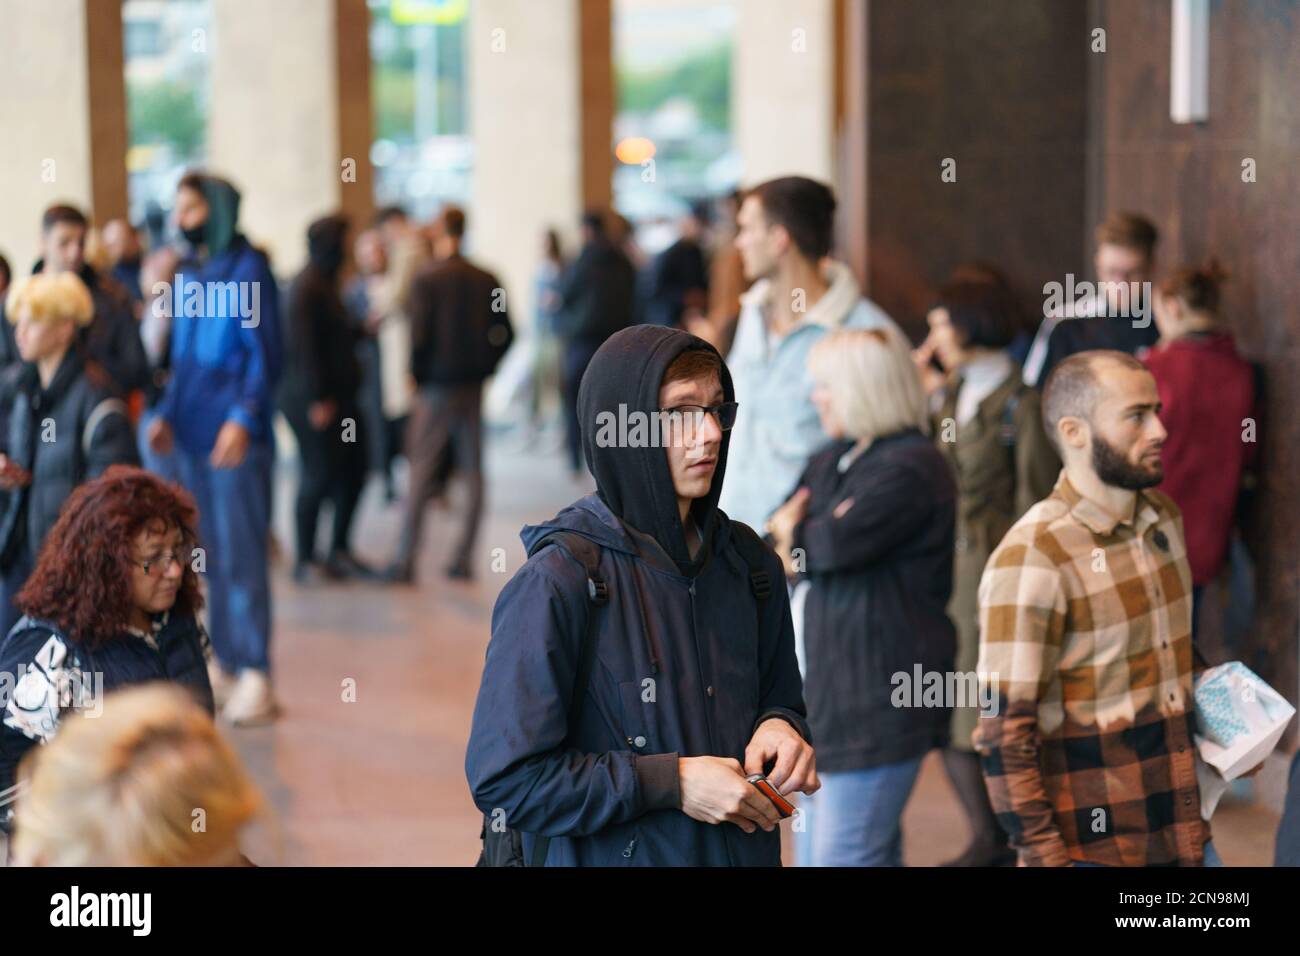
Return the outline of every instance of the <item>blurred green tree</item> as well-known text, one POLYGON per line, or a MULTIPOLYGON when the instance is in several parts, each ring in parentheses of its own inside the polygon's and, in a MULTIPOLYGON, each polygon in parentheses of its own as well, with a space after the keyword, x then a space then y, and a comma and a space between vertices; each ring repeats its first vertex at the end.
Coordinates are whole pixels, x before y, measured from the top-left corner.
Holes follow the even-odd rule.
POLYGON ((196 89, 189 83, 162 80, 132 83, 127 92, 130 146, 170 143, 181 156, 193 156, 202 144, 205 132, 205 121, 200 109, 196 89))

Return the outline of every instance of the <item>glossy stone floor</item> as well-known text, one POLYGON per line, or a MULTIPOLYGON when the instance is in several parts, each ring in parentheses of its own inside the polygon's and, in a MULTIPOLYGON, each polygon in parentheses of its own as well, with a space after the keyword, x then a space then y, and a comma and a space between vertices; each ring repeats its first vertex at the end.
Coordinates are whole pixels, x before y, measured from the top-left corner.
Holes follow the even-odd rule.
MULTIPOLYGON (((420 586, 402 589, 373 584, 294 586, 283 563, 274 570, 276 628, 272 658, 284 715, 273 727, 230 731, 271 805, 269 819, 248 840, 248 855, 261 865, 470 865, 477 855, 479 820, 463 776, 464 751, 495 595, 524 558, 517 534, 521 525, 547 517, 591 487, 573 483, 554 449, 525 451, 503 439, 489 444, 488 516, 480 539, 478 580, 469 584, 452 584, 441 577, 446 544, 456 529, 446 509, 430 515, 420 586), (504 548, 506 573, 492 573, 490 563, 492 548, 504 548)), ((933 865, 959 852, 966 828, 936 756, 930 756, 904 816, 905 856, 910 865, 933 865)), ((1229 865, 1268 865, 1278 816, 1258 804, 1225 804, 1215 817, 1216 844, 1229 865)), ((377 483, 368 487, 358 525, 357 551, 378 564, 388 561, 401 521, 398 507, 385 505, 377 483)), ((289 545, 293 479, 288 473, 279 483, 276 524, 279 541, 289 545)), ((1261 786, 1275 788, 1283 770, 1280 758, 1262 774, 1261 786)))

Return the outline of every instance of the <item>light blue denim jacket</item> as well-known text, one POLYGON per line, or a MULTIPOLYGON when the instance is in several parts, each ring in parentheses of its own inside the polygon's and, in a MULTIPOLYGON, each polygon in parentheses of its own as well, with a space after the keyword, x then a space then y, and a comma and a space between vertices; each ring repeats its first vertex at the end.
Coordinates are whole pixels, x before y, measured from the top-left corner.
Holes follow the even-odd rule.
POLYGON ((760 532, 768 518, 793 491, 810 455, 827 441, 811 398, 813 383, 807 368, 807 356, 813 345, 829 331, 839 328, 891 329, 901 337, 901 331, 883 310, 860 295, 850 269, 839 263, 830 263, 825 272, 831 288, 787 335, 777 340, 766 330, 765 309, 769 293, 767 280, 760 280, 743 298, 735 340, 727 359, 740 409, 729 445, 726 480, 719 504, 729 517, 744 522, 760 532))

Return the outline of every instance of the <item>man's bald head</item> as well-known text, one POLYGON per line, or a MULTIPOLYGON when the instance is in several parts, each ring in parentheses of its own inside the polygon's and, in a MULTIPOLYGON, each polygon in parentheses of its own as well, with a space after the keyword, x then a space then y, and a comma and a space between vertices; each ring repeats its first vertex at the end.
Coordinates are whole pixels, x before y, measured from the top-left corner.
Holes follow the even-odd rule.
POLYGON ((1041 409, 1045 431, 1059 453, 1064 454, 1058 431, 1058 425, 1063 418, 1072 417, 1090 421, 1104 387, 1102 377, 1108 368, 1118 367, 1145 372, 1145 366, 1131 355, 1116 350, 1092 350, 1071 355, 1056 366, 1049 375, 1043 389, 1041 409))

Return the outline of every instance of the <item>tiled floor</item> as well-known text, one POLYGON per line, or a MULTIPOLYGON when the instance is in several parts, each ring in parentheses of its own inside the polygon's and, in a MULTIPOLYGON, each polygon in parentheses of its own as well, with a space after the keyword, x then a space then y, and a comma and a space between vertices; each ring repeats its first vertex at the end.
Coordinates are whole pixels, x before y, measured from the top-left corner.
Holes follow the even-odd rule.
MULTIPOLYGON (((472 865, 478 850, 479 817, 469 797, 463 771, 464 751, 495 595, 524 557, 517 535, 521 524, 545 518, 589 488, 570 481, 558 455, 504 448, 490 445, 488 516, 480 542, 480 577, 472 584, 452 584, 441 577, 451 516, 443 510, 430 517, 421 586, 399 590, 376 584, 295 587, 283 566, 275 570, 276 629, 273 656, 284 717, 273 727, 231 732, 273 809, 249 843, 249 856, 261 864, 350 865, 472 865), (494 574, 488 565, 494 548, 504 548, 506 571, 494 574)), ((958 853, 965 838, 965 824, 935 756, 927 761, 903 821, 907 863, 930 866, 958 853)), ((1216 845, 1231 866, 1269 863, 1277 815, 1255 805, 1225 805, 1215 817, 1216 845)), ((401 520, 398 507, 384 505, 376 485, 369 487, 358 526, 358 552, 377 563, 387 561, 401 520)), ((277 507, 277 530, 280 541, 290 542, 291 483, 283 480, 277 507)))

